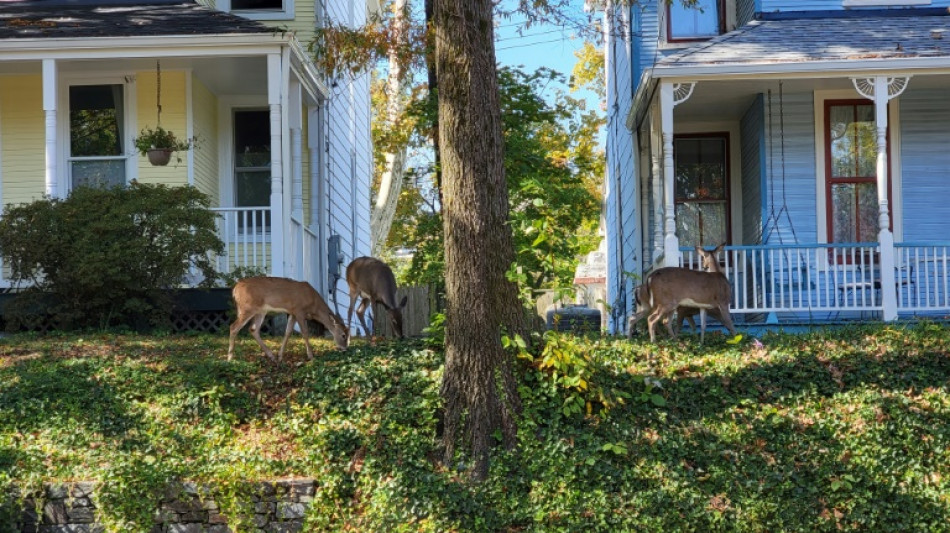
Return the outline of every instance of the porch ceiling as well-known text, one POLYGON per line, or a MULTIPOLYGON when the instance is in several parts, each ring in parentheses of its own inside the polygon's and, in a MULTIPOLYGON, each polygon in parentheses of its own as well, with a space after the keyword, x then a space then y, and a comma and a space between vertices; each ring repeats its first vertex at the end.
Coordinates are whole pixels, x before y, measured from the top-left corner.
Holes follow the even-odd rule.
MULTIPOLYGON (((163 71, 188 69, 194 71, 199 80, 215 94, 221 96, 248 95, 267 95, 267 66, 265 56, 256 57, 183 57, 161 58, 161 64, 163 71)), ((57 65, 60 75, 100 73, 108 74, 155 70, 155 58, 133 58, 123 59, 113 58, 105 60, 58 60, 57 65)), ((42 75, 42 61, 0 61, 0 75, 19 74, 29 74, 42 75)))
MULTIPOLYGON (((691 97, 674 108, 674 121, 705 122, 736 121, 743 116, 758 94, 768 95, 768 91, 772 91, 773 105, 779 106, 779 82, 786 97, 792 93, 839 90, 853 92, 855 98, 861 98, 854 88, 850 77, 825 78, 763 78, 757 79, 719 80, 697 81, 691 97)), ((909 84, 911 89, 945 88, 950 86, 950 74, 930 74, 911 77, 909 84)))

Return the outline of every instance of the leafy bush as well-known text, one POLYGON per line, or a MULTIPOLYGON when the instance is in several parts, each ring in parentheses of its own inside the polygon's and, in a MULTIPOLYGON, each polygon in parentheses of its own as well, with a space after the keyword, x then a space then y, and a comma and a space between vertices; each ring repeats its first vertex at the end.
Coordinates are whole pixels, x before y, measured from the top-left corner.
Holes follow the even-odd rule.
POLYGON ((145 316, 153 320, 167 310, 170 300, 167 289, 178 288, 193 267, 208 283, 216 278, 211 253, 222 253, 223 244, 216 235, 215 214, 209 210, 210 198, 193 187, 173 187, 133 183, 129 186, 109 189, 82 187, 75 189, 67 199, 44 199, 25 204, 7 207, 0 223, 0 253, 11 269, 13 281, 31 284, 5 312, 9 327, 26 326, 47 314, 52 314, 56 327, 103 327, 140 322, 145 316))

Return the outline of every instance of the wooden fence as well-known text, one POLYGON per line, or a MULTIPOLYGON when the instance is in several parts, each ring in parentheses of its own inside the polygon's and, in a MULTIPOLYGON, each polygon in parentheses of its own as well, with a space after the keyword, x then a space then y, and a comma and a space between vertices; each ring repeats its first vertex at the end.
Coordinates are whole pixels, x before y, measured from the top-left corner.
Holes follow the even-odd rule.
MULTIPOLYGON (((401 300, 404 295, 408 297, 406 306, 403 310, 403 326, 404 334, 408 337, 423 336, 423 329, 429 325, 432 314, 443 310, 444 306, 441 297, 428 286, 413 286, 397 288, 397 301, 401 300)), ((393 336, 388 314, 383 306, 379 304, 373 304, 373 325, 374 335, 389 337, 393 336)), ((358 322, 355 316, 353 322, 358 322)))

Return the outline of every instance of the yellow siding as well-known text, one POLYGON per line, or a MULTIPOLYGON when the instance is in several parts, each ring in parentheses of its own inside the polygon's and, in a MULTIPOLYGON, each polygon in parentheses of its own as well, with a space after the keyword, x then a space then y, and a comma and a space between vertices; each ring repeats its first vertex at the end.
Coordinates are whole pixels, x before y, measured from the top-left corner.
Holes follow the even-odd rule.
MULTIPOLYGON (((261 21, 262 23, 274 28, 282 30, 287 30, 295 34, 298 40, 306 46, 313 38, 315 33, 314 30, 316 24, 315 3, 309 0, 294 0, 294 5, 295 11, 293 20, 287 20, 261 21)), ((199 2, 213 9, 217 9, 215 0, 204 0, 199 2)))
POLYGON ((192 76, 192 101, 194 132, 198 139, 198 147, 192 150, 192 156, 194 160, 194 185, 203 192, 211 196, 213 206, 220 206, 219 183, 218 147, 217 136, 218 112, 218 103, 215 95, 204 86, 197 77, 192 76))
MULTIPOLYGON (((183 140, 187 135, 186 104, 186 74, 181 71, 161 71, 161 102, 162 106, 161 123, 162 127, 174 133, 183 140)), ((172 185, 184 185, 188 183, 186 158, 190 156, 191 151, 174 153, 168 166, 152 166, 144 155, 138 157, 138 178, 139 182, 172 185), (176 161, 180 156, 181 162, 176 161)), ((154 128, 157 124, 156 87, 157 73, 153 70, 137 72, 137 121, 139 130, 147 126, 154 128)))
POLYGON ((20 76, 0 76, 0 166, 2 182, 2 200, 4 204, 15 204, 28 202, 41 198, 45 191, 45 121, 42 103, 42 79, 40 75, 24 75, 20 76))

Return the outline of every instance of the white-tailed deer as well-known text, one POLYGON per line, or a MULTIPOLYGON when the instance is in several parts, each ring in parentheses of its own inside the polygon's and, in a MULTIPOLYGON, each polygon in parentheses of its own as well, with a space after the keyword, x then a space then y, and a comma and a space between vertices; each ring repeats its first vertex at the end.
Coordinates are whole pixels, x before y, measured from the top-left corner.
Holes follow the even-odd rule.
POLYGON ((285 278, 269 277, 251 277, 238 281, 231 292, 237 309, 237 318, 230 328, 228 360, 233 356, 235 336, 252 318, 251 333, 268 357, 273 361, 280 361, 295 322, 299 325, 306 347, 309 359, 313 359, 313 353, 309 340, 307 319, 320 322, 331 332, 338 348, 345 349, 348 343, 347 330, 341 317, 330 309, 324 300, 309 283, 285 278), (268 312, 283 312, 288 314, 288 322, 279 353, 276 360, 272 351, 265 345, 260 336, 260 328, 268 312))
MULTIPOLYGON (((679 308, 688 308, 697 309, 701 317, 701 343, 704 339, 705 317, 707 311, 713 313, 732 334, 736 334, 729 310, 731 299, 731 289, 727 278, 721 271, 717 258, 724 245, 720 245, 713 252, 707 252, 697 245, 696 250, 702 259, 706 272, 677 267, 665 267, 652 272, 647 278, 643 295, 648 302, 649 312, 648 325, 651 341, 655 340, 655 325, 663 320, 672 338, 677 336, 672 325, 672 314, 679 308)), ((677 321, 690 315, 691 311, 684 310, 678 314, 677 321)))
POLYGON ((365 336, 371 335, 364 320, 364 313, 370 302, 382 304, 386 309, 389 316, 393 332, 398 337, 403 338, 402 310, 408 301, 406 295, 397 305, 396 300, 396 285, 394 276, 389 266, 379 259, 364 256, 354 259, 348 266, 346 270, 346 278, 349 288, 350 300, 347 323, 348 327, 352 324, 352 315, 357 298, 362 300, 356 312, 365 336))

